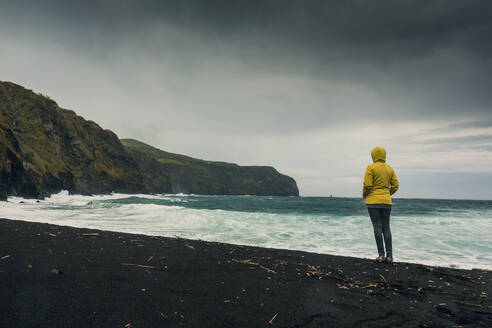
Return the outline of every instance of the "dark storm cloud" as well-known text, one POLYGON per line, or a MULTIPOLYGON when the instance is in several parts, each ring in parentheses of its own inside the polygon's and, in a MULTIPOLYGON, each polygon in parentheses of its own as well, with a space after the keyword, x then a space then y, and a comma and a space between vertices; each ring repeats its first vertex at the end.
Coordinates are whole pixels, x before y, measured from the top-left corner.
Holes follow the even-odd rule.
POLYGON ((125 0, 87 1, 27 1, 17 0, 1 4, 11 13, 31 19, 37 15, 36 23, 44 19, 56 17, 59 23, 71 23, 73 29, 77 25, 96 24, 98 28, 115 24, 119 27, 127 26, 131 28, 159 21, 171 22, 184 28, 201 29, 208 33, 224 36, 235 37, 239 35, 259 33, 264 34, 268 38, 275 36, 281 39, 296 40, 295 44, 303 42, 307 45, 317 43, 323 46, 321 41, 339 40, 344 43, 403 43, 414 41, 432 43, 449 41, 460 36, 464 30, 472 29, 473 35, 466 31, 471 38, 462 41, 476 47, 481 46, 491 48, 483 28, 491 23, 491 5, 486 1, 455 1, 451 0, 429 1, 416 5, 414 1, 383 1, 371 0, 363 1, 351 0, 328 1, 322 0, 314 1, 264 0, 260 1, 242 0, 216 0, 200 1, 196 0, 150 1, 146 0, 132 1, 125 0))
MULTIPOLYGON (((24 31, 24 36, 53 40, 96 61, 112 60, 116 48, 127 45, 132 52, 146 52, 158 59, 165 53, 175 52, 175 67, 190 67, 203 65, 209 58, 225 56, 239 60, 245 70, 287 74, 325 81, 369 86, 377 96, 385 99, 386 105, 396 119, 429 117, 434 120, 446 112, 454 117, 490 115, 492 103, 490 88, 492 84, 492 3, 485 1, 462 1, 440 0, 417 3, 413 1, 284 1, 175 0, 165 1, 13 1, 3 5, 0 25, 3 31, 24 31), (155 37, 149 40, 141 37, 161 26, 171 27, 180 32, 169 36, 155 37)), ((313 112, 323 121, 327 120, 325 109, 313 112)), ((346 112, 337 114, 336 106, 332 106, 331 111, 335 118, 343 117, 346 112)), ((360 114, 366 109, 352 110, 360 114)))
POLYGON ((459 152, 463 154, 466 152, 492 152, 492 134, 483 134, 479 135, 473 135, 457 137, 436 138, 432 138, 424 140, 420 142, 424 147, 425 152, 442 153, 440 154, 447 153, 459 152))
POLYGON ((464 144, 466 145, 476 143, 482 143, 486 142, 488 143, 492 143, 492 134, 484 134, 480 135, 476 135, 456 137, 455 137, 428 139, 422 142, 428 144, 464 144))
POLYGON ((295 1, 281 0, 273 1, 185 0, 163 1, 50 1, 11 1, 3 6, 3 20, 10 23, 14 21, 34 26, 54 26, 53 33, 73 32, 91 38, 101 34, 107 37, 121 38, 130 31, 146 28, 156 23, 172 24, 184 30, 207 38, 231 41, 238 40, 251 40, 250 46, 273 46, 267 52, 283 43, 291 50, 303 49, 303 55, 330 57, 333 50, 342 51, 345 56, 380 62, 395 61, 433 51, 441 45, 454 45, 480 56, 489 57, 492 49, 489 38, 492 27, 492 5, 486 1, 454 1, 450 0, 428 1, 417 4, 413 1, 295 1), (356 51, 364 48, 365 52, 356 51))
POLYGON ((468 122, 454 123, 450 124, 445 128, 451 130, 459 129, 478 128, 487 128, 492 127, 492 120, 485 120, 483 121, 476 121, 468 122))

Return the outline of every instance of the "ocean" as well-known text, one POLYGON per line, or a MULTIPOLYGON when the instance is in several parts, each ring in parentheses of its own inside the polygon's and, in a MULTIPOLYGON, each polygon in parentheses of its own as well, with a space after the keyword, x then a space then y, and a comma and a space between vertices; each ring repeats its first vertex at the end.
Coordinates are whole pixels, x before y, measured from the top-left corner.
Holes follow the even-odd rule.
MULTIPOLYGON (((370 258, 375 258, 377 254, 371 223, 362 198, 232 196, 115 194, 90 196, 70 195, 64 191, 40 201, 11 197, 0 205, 0 217, 5 218, 97 229, 150 235, 187 238, 255 246, 297 250, 319 253, 370 258)), ((391 220, 394 260, 400 261, 469 269, 476 268, 492 270, 492 201, 482 200, 394 199, 391 220)))

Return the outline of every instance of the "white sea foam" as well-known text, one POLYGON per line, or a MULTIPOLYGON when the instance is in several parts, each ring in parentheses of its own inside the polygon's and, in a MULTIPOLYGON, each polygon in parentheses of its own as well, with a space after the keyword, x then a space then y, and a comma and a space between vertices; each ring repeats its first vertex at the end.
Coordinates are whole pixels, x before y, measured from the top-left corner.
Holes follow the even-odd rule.
MULTIPOLYGON (((30 221, 114 231, 164 236, 179 236, 186 238, 268 247, 368 258, 376 257, 376 249, 371 224, 367 215, 342 216, 332 215, 315 215, 288 213, 247 212, 216 209, 197 209, 184 206, 191 198, 181 195, 133 195, 119 194, 88 196, 70 195, 65 191, 41 201, 11 197, 0 207, 0 217, 30 221), (158 201, 167 201, 159 205, 158 201), (132 197, 138 200, 132 202, 132 197)), ((484 215, 455 211, 449 211, 440 216, 392 216, 393 247, 395 260, 445 266, 453 266, 461 268, 479 268, 492 269, 492 246, 490 234, 492 225, 492 220, 488 212, 484 215)))

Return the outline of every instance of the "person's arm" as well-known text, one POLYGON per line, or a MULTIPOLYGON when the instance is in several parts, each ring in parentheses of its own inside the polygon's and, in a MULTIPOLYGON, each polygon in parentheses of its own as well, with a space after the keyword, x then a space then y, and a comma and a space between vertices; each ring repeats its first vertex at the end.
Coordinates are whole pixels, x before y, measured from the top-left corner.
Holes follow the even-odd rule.
POLYGON ((372 169, 371 171, 369 164, 366 169, 364 177, 362 194, 363 198, 367 198, 366 197, 370 192, 372 188, 373 184, 373 180, 372 169))
POLYGON ((398 190, 399 186, 399 182, 396 174, 394 170, 392 169, 391 183, 390 194, 391 195, 392 195, 398 190))

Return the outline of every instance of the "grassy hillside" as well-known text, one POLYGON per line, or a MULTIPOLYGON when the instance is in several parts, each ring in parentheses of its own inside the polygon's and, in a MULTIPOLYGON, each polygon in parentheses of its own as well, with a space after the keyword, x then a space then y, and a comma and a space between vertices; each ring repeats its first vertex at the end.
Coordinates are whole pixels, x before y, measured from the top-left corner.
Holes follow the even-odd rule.
POLYGON ((148 154, 157 160, 158 162, 166 164, 187 165, 199 164, 203 164, 205 161, 197 159, 183 155, 171 153, 164 151, 134 139, 119 139, 124 147, 142 152, 148 154))
POLYGON ((134 139, 120 139, 123 145, 130 152, 141 169, 145 182, 153 192, 208 194, 267 195, 298 195, 298 187, 292 178, 281 174, 271 167, 265 166, 240 166, 236 164, 221 162, 206 161, 164 151, 134 139))

